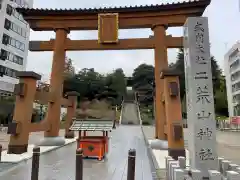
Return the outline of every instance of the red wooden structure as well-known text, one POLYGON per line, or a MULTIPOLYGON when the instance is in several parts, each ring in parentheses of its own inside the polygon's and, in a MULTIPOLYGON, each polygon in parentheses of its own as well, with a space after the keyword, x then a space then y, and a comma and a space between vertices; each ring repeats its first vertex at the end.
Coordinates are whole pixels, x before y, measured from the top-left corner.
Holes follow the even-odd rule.
POLYGON ((97 160, 102 160, 108 152, 108 145, 109 141, 108 132, 112 131, 112 130, 114 126, 114 121, 112 120, 105 120, 93 119, 79 120, 75 119, 71 127, 70 128, 71 131, 77 131, 79 132, 79 136, 77 145, 78 147, 76 148, 82 148, 83 150, 83 156, 86 157, 91 157, 99 159, 97 160), (87 132, 94 131, 102 132, 102 136, 94 136, 88 134, 91 134, 87 132))

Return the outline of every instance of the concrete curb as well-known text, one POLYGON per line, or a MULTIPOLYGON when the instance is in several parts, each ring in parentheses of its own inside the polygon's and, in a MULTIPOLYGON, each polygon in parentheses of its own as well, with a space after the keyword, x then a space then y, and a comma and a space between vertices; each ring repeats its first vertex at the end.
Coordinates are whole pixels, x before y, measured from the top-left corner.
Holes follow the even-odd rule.
POLYGON ((139 105, 137 105, 138 111, 139 119, 141 123, 140 125, 143 136, 147 150, 147 153, 148 157, 151 170, 152 174, 152 180, 157 180, 159 179, 157 175, 157 167, 156 169, 157 162, 155 156, 154 156, 152 151, 149 145, 149 143, 147 137, 145 135, 143 128, 141 114, 140 110, 139 105))
POLYGON ((159 169, 159 167, 156 159, 153 153, 152 148, 151 148, 148 140, 145 134, 142 125, 141 127, 144 137, 147 147, 150 152, 150 156, 151 155, 153 159, 152 158, 155 169, 159 169))
MULTIPOLYGON (((146 144, 147 152, 148 156, 151 169, 152 174, 152 178, 153 180, 157 180, 159 179, 157 175, 157 169, 159 169, 157 163, 155 156, 154 156, 151 148, 150 148, 148 140, 146 136, 145 135, 142 124, 141 127, 141 129, 145 143, 146 144)), ((142 121, 141 119, 140 110, 139 113, 140 121, 142 121)))
MULTIPOLYGON (((14 163, 13 162, 13 167, 11 167, 8 169, 2 172, 0 172, 0 177, 7 173, 12 171, 21 166, 27 164, 27 161, 33 158, 31 157, 33 156, 29 157, 18 162, 14 163)), ((45 154, 48 153, 53 152, 51 151, 57 150, 66 146, 71 145, 76 142, 76 140, 71 142, 70 142, 61 146, 57 146, 52 149, 47 150, 41 153, 40 152, 40 156, 45 154)), ((0 163, 1 165, 1 161, 0 163)))
POLYGON ((153 153, 152 150, 149 145, 148 139, 146 138, 142 125, 141 128, 143 135, 146 146, 149 159, 149 161, 152 173, 152 178, 153 180, 157 180, 159 179, 157 175, 157 169, 159 169, 158 164, 156 158, 153 153))
MULTIPOLYGON (((57 147, 52 149, 46 150, 46 151, 41 153, 40 155, 51 152, 52 151, 56 150, 61 148, 72 144, 76 142, 76 138, 75 141, 70 142, 61 146, 55 146, 57 147)), ((33 157, 28 158, 30 159, 33 157)), ((40 147, 41 149, 41 146, 40 147)))
MULTIPOLYGON (((146 146, 149 159, 149 161, 152 173, 152 178, 153 180, 157 180, 159 179, 157 175, 157 169, 159 169, 159 167, 155 156, 154 155, 152 150, 149 144, 148 139, 145 134, 144 132, 142 123, 141 124, 141 128, 144 139, 146 146)), ((141 113, 140 110, 139 106, 138 106, 140 122, 142 122, 141 113)))

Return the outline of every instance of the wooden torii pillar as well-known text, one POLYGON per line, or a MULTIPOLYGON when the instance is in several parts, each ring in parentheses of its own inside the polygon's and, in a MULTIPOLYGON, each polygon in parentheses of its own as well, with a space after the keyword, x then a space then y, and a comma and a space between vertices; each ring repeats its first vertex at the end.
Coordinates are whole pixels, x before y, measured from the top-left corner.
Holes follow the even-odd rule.
POLYGON ((155 98, 156 112, 155 116, 156 120, 155 119, 156 124, 155 131, 155 138, 162 140, 166 140, 167 138, 165 134, 164 133, 164 126, 166 117, 165 116, 165 112, 163 104, 161 102, 161 97, 164 91, 164 86, 163 79, 160 79, 160 74, 162 70, 168 68, 167 50, 166 41, 166 32, 167 26, 163 24, 157 24, 152 27, 154 34, 155 50, 154 48, 155 68, 155 98))
POLYGON ((8 126, 8 134, 11 134, 9 143, 8 148, 8 154, 21 154, 27 152, 28 146, 29 134, 29 130, 31 127, 31 121, 33 109, 33 105, 35 97, 36 91, 36 82, 41 79, 41 75, 38 74, 33 72, 27 71, 21 71, 17 73, 17 75, 20 79, 19 84, 15 85, 14 93, 16 97, 13 120, 8 126))
POLYGON ((71 91, 73 92, 69 92, 65 95, 67 95, 68 99, 71 103, 71 105, 67 107, 66 121, 65 124, 66 122, 65 129, 65 137, 66 139, 70 139, 75 137, 74 132, 75 131, 70 131, 69 129, 71 126, 73 121, 73 117, 75 117, 76 110, 77 106, 77 98, 80 94, 77 92, 71 91))
POLYGON ((53 102, 49 102, 48 105, 47 120, 50 126, 50 129, 44 133, 44 139, 41 144, 42 145, 60 145, 65 143, 64 137, 59 137, 60 122, 61 106, 61 99, 63 91, 64 72, 65 64, 65 59, 66 53, 65 46, 67 39, 67 35, 70 31, 67 29, 55 29, 56 36, 54 44, 53 56, 52 67, 50 83, 50 91, 51 96, 54 100, 53 102))
POLYGON ((163 81, 163 84, 164 92, 162 97, 163 99, 161 103, 165 106, 164 110, 165 110, 166 123, 164 125, 164 132, 167 136, 168 144, 168 152, 169 156, 170 156, 177 160, 179 156, 181 156, 185 157, 184 137, 183 136, 182 114, 181 105, 180 92, 179 77, 180 73, 173 69, 162 70, 160 77, 163 81))

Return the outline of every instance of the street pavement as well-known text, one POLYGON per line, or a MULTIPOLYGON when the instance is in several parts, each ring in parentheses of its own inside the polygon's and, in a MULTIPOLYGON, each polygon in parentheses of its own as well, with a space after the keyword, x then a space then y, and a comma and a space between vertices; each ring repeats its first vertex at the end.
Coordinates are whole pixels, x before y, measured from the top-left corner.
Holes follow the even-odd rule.
MULTIPOLYGON (((44 132, 34 132, 30 134, 29 139, 29 144, 37 144, 44 136, 44 132)), ((3 150, 6 150, 8 146, 9 138, 10 140, 10 135, 8 135, 6 131, 0 131, 0 144, 3 146, 3 150)), ((63 129, 62 128, 59 132, 60 137, 61 136, 65 136, 64 135, 65 130, 63 129)))
MULTIPOLYGON (((131 147, 136 149, 136 180, 151 180, 152 173, 151 170, 147 152, 147 148, 145 144, 144 137, 140 126, 130 125, 122 125, 113 130, 110 134, 110 143, 109 153, 105 161, 99 161, 95 159, 88 159, 84 160, 84 180, 127 180, 127 165, 128 151, 131 147)), ((76 150, 77 146, 75 142, 73 144, 63 147, 55 151, 41 155, 40 158, 40 167, 39 180, 71 180, 75 179, 75 164, 76 150)), ((1 176, 0 174, 0 180, 31 180, 31 160, 28 160, 27 162, 19 166, 13 170, 8 172, 1 176)))
MULTIPOLYGON (((217 131, 217 147, 218 155, 219 157, 223 157, 228 160, 229 160, 233 163, 238 164, 240 165, 240 132, 229 132, 217 131)), ((154 139, 155 127, 153 126, 143 126, 144 133, 147 138, 150 139, 154 139)), ((187 129, 185 129, 183 134, 187 134, 187 129)))
MULTIPOLYGON (((96 160, 89 160, 91 159, 84 160, 84 180, 103 180, 126 179, 127 152, 129 148, 137 148, 137 157, 142 157, 137 160, 138 167, 137 168, 140 175, 140 179, 150 174, 149 166, 146 166, 148 160, 146 154, 146 147, 144 147, 143 140, 135 126, 131 126, 131 125, 124 129, 125 126, 121 125, 117 130, 110 133, 112 139, 111 143, 110 152, 106 161, 104 162, 100 162, 96 160)), ((40 156, 40 169, 39 180, 71 180, 75 179, 75 161, 76 143, 67 146, 40 156)), ((217 131, 217 148, 219 156, 223 157, 237 164, 240 164, 240 143, 238 140, 240 136, 240 133, 234 132, 225 132, 217 131)), ((31 180, 31 160, 29 160, 1 176, 0 174, 0 180, 31 180)), ((155 130, 153 126, 143 126, 144 132, 148 139, 153 139, 155 130)), ((37 133, 33 136, 31 136, 31 142, 37 141, 42 135, 42 133, 37 133), (34 138, 38 138, 35 141, 34 138)))

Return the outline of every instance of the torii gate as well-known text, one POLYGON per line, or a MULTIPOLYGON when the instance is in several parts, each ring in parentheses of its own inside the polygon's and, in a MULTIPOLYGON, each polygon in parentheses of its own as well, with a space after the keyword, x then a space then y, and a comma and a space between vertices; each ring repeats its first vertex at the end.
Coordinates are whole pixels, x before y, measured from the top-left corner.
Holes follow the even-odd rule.
MULTIPOLYGON (((178 74, 167 71, 168 67, 167 48, 181 48, 183 43, 183 37, 174 37, 165 34, 168 27, 182 27, 188 17, 197 16, 201 16, 206 8, 210 3, 210 0, 197 0, 195 1, 167 4, 155 5, 136 7, 102 8, 98 9, 76 9, 64 10, 42 9, 25 9, 23 8, 17 9, 23 16, 25 20, 29 23, 32 30, 37 31, 55 31, 57 37, 48 41, 31 41, 29 47, 30 51, 53 51, 53 59, 50 86, 50 91, 52 98, 54 95, 54 102, 49 102, 49 107, 47 117, 47 122, 50 128, 45 134, 45 138, 54 137, 58 137, 59 129, 60 110, 62 91, 63 75, 66 51, 97 50, 120 50, 143 49, 154 49, 155 69, 155 81, 156 129, 155 134, 156 138, 163 140, 168 140, 169 146, 169 155, 175 157, 179 155, 185 155, 184 144, 181 121, 182 117, 181 112, 181 104, 179 94, 179 85, 178 74), (119 29, 130 29, 132 28, 152 28, 154 35, 148 38, 122 39, 117 38, 119 29), (99 36, 97 40, 72 40, 67 37, 68 33, 74 30, 98 30, 99 36), (174 108, 174 113, 171 112, 174 108)), ((27 145, 28 139, 20 139, 20 135, 12 135, 10 140, 9 149, 9 153, 15 153, 17 148, 27 145)), ((22 127, 22 132, 29 127, 22 127)), ((14 121, 18 121, 18 117, 15 117, 14 121)))

